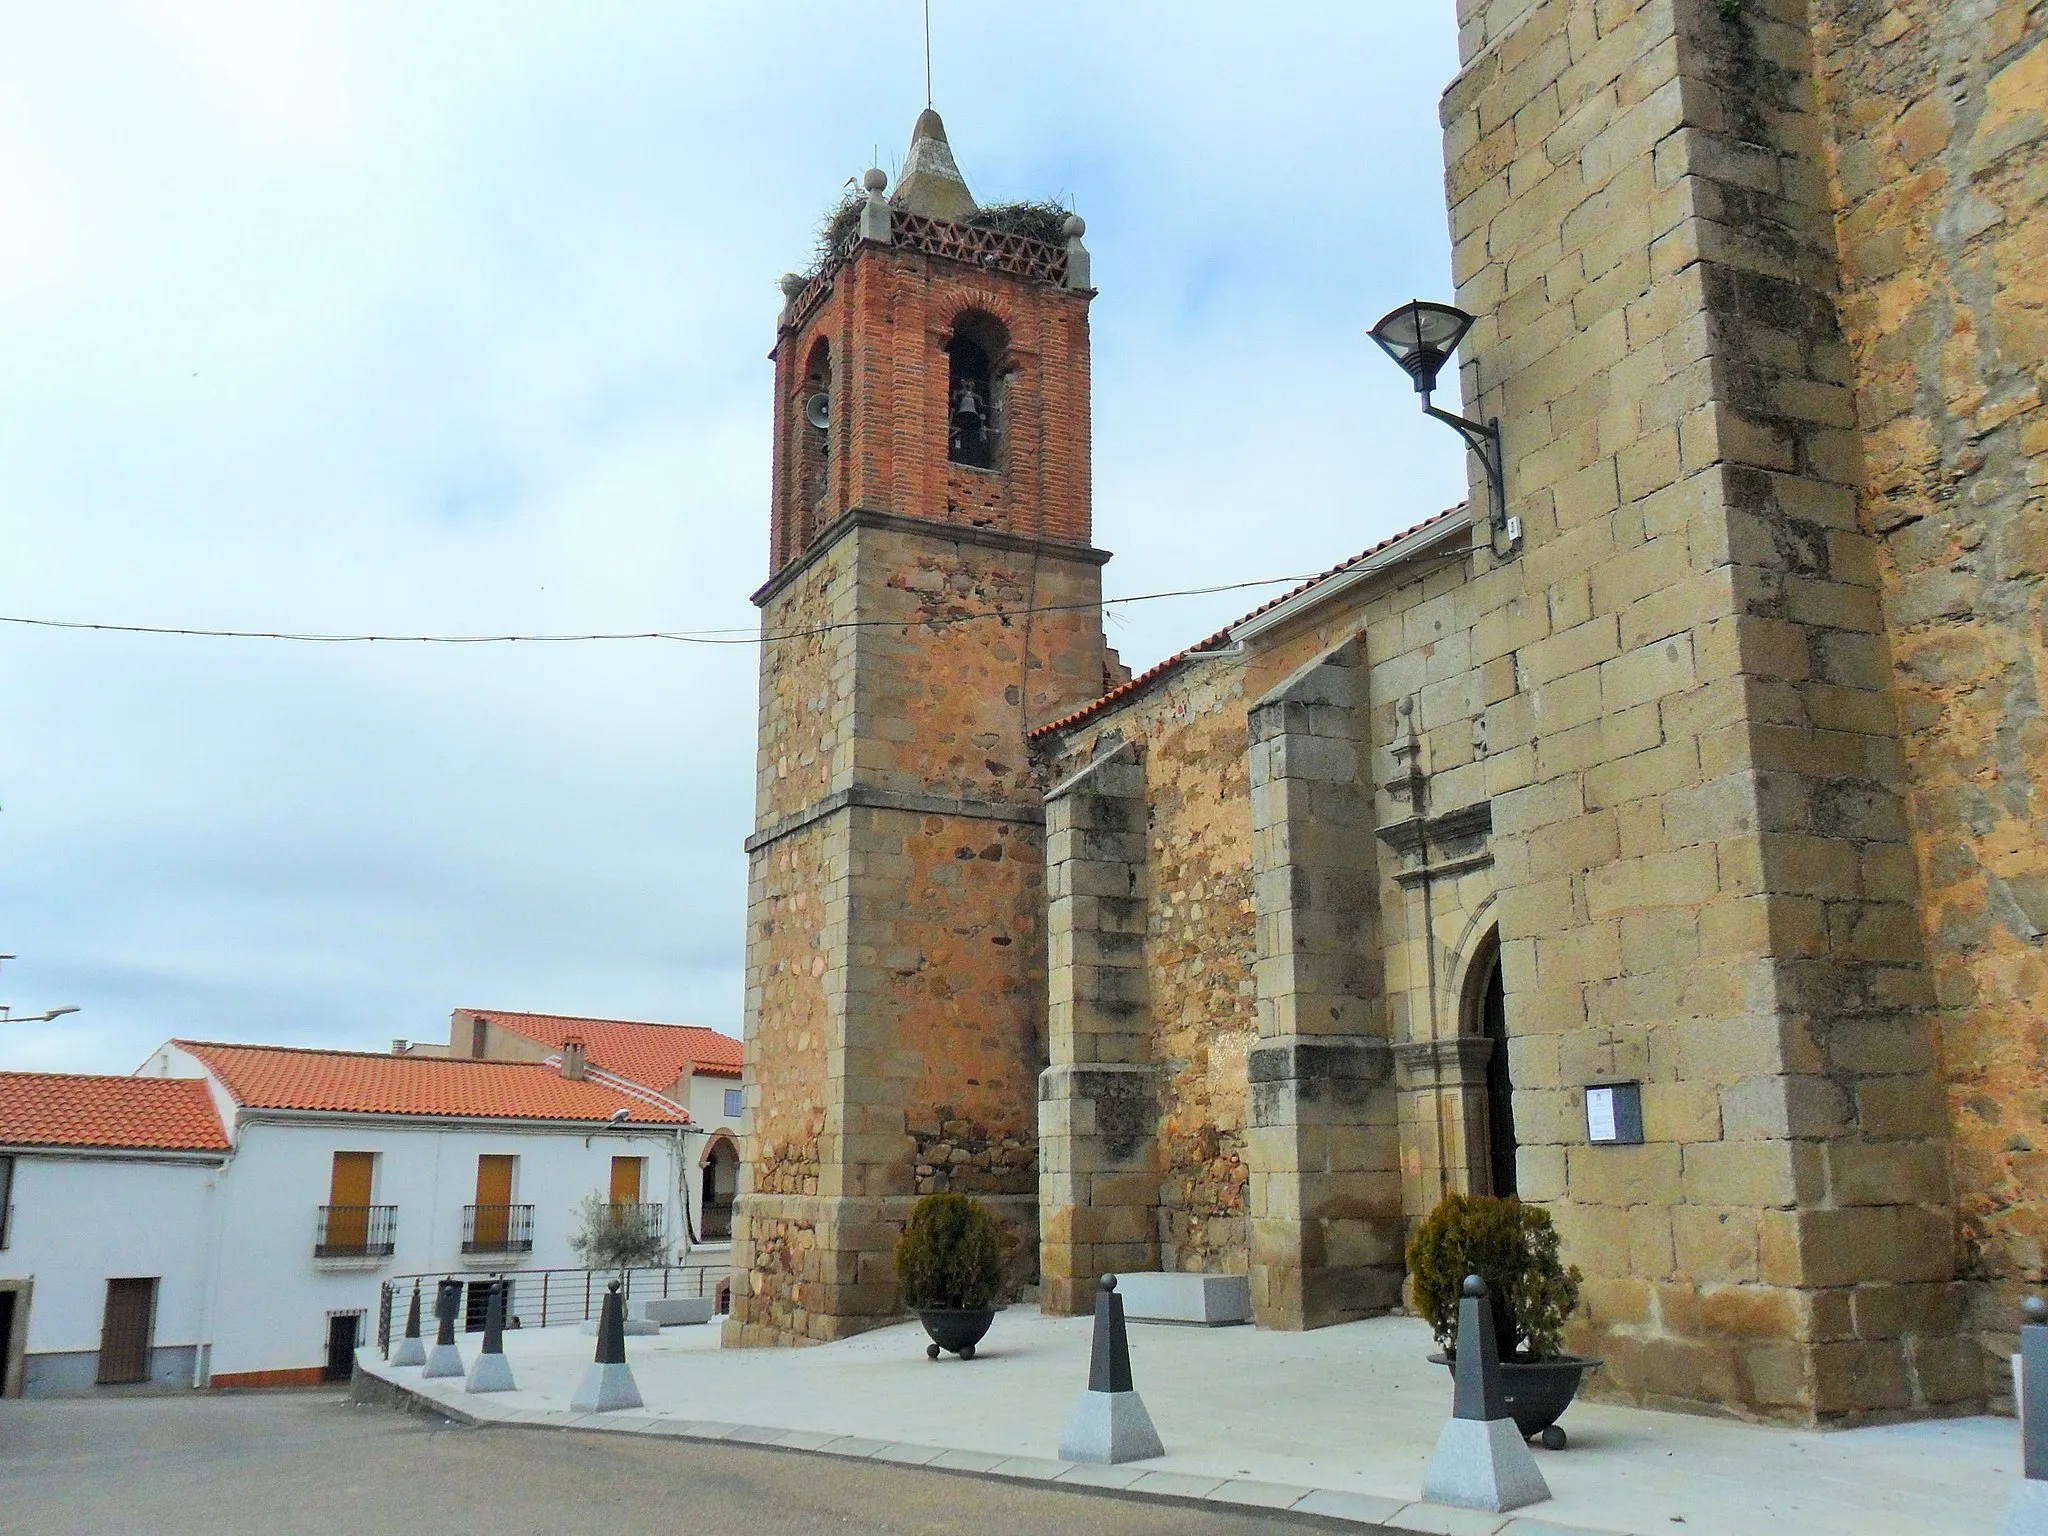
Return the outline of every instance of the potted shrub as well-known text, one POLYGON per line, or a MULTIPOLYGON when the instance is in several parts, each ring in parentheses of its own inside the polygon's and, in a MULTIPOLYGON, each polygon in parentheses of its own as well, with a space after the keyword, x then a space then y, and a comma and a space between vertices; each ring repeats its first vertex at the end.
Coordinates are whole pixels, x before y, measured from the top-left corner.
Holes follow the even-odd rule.
POLYGON ((1548 1210, 1515 1199, 1451 1194, 1445 1196, 1416 1230, 1406 1252, 1415 1308, 1429 1323, 1442 1352, 1429 1358, 1448 1365, 1455 1357, 1458 1304, 1464 1277, 1477 1273, 1487 1284, 1508 1407, 1524 1438, 1539 1436, 1548 1449, 1563 1449, 1567 1436, 1555 1423, 1572 1400, 1584 1374, 1604 1362, 1563 1352, 1562 1328, 1578 1303, 1582 1273, 1561 1262, 1558 1237, 1548 1210))
POLYGON ((918 1201, 895 1250, 895 1268, 904 1305, 916 1310, 930 1339, 928 1358, 937 1359, 942 1349, 969 1360, 992 1324, 996 1301, 1004 1283, 1008 1236, 998 1218, 984 1204, 961 1193, 929 1193, 918 1201))

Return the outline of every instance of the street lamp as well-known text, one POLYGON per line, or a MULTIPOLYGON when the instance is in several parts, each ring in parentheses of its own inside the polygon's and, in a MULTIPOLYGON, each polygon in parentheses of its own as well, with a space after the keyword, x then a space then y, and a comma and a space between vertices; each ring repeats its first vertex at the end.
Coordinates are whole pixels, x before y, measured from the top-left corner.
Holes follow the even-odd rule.
POLYGON ((1482 424, 1433 406, 1430 398, 1441 370, 1475 321, 1473 316, 1450 305, 1415 299, 1384 316, 1368 334, 1411 377, 1423 401, 1424 413, 1451 426, 1480 457, 1486 469, 1489 493, 1489 525, 1494 530, 1507 532, 1510 551, 1519 542, 1519 519, 1507 519, 1500 432, 1497 419, 1482 424))
POLYGON ((78 1005, 63 1005, 47 1010, 40 1014, 15 1016, 7 1005, 0 1005, 0 1023, 28 1023, 49 1021, 61 1016, 81 1011, 78 1005))
MULTIPOLYGON (((64 1005, 50 1009, 40 1014, 15 1017, 9 1005, 0 1005, 0 1024, 44 1022, 80 1011, 79 1005, 64 1005)), ((0 954, 0 963, 17 959, 14 954, 0 954)))

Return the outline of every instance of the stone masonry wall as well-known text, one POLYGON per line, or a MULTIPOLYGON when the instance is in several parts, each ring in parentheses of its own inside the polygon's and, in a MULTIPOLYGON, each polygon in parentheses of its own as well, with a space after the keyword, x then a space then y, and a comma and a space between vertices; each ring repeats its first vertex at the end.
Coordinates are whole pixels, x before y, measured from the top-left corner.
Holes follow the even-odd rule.
POLYGON ((863 782, 887 790, 1009 805, 1035 805, 1038 793, 1024 740, 1027 727, 1065 712, 1101 691, 1100 560, 1043 546, 1001 547, 948 538, 943 529, 903 523, 853 531, 849 556, 877 574, 862 582, 859 683, 845 729, 859 740, 851 749, 851 768, 863 782))
POLYGON ((1487 766, 1522 1175, 1539 1188, 1548 1170, 1566 1246, 1586 1269, 1589 1319, 1576 1337, 1608 1358, 1604 1390, 1803 1421, 1853 1422, 1972 1403, 1980 1380, 1952 1332, 1953 1214, 1902 792, 1903 757, 1887 698, 1874 552, 1855 515, 1848 355, 1834 317, 1834 242, 1804 7, 1798 0, 1469 0, 1460 8, 1465 70, 1443 101, 1459 301, 1481 316, 1467 343, 1467 413, 1501 419, 1511 502, 1528 532, 1521 557, 1474 579, 1474 661, 1490 695, 1487 766), (1646 1144, 1626 1149, 1585 1144, 1583 1086, 1610 1077, 1644 1083, 1646 1144))
POLYGON ((1207 661, 1183 667, 1171 680, 1097 716, 1070 735, 1048 739, 1042 778, 1052 784, 1077 771, 1120 738, 1144 744, 1145 860, 1139 872, 1146 998, 1139 1055, 1160 1069, 1160 1103, 1153 1156, 1155 1237, 1159 1263, 1165 1269, 1244 1273, 1249 1261, 1244 1142, 1248 1096, 1246 1061, 1257 1032, 1253 964, 1256 957, 1246 745, 1248 699, 1286 673, 1286 662, 1313 655, 1314 635, 1289 648, 1287 657, 1207 661))
POLYGON ((2048 1128, 2044 1018, 2048 1004, 2048 724, 2041 707, 2048 690, 2048 410, 2042 403, 2048 344, 2048 7, 2036 0, 1917 0, 1891 4, 1829 0, 1815 5, 1815 50, 1830 121, 1828 163, 1841 265, 1840 315, 1854 370, 1854 405, 1862 442, 1859 525, 1874 538, 1907 757, 1925 936, 1933 964, 1971 1305, 1969 1322, 2001 1384, 2020 1294, 2048 1280, 2048 1128))
MULTIPOLYGON (((1311 659, 1371 625, 1388 650, 1373 666, 1374 684, 1415 694, 1463 665, 1470 625, 1449 617, 1464 570, 1439 561, 1436 573, 1406 571, 1316 614, 1240 656, 1188 661, 1161 680, 1072 728, 1039 741, 1044 782, 1057 784, 1124 740, 1141 749, 1146 855, 1135 879, 1144 910, 1142 1039, 1134 1054, 1160 1069, 1160 1095, 1152 1161, 1158 1261, 1166 1269, 1244 1272, 1249 1268, 1249 1057, 1259 1035, 1249 731, 1249 708, 1311 659), (1404 615, 1418 614, 1411 643, 1403 628, 1404 615)), ((1453 717, 1433 693, 1431 733, 1449 767, 1473 762, 1471 711, 1453 717)), ((1392 738, 1393 708, 1371 711, 1379 748, 1392 738)), ((1475 779, 1450 783, 1451 793, 1480 792, 1475 779)))

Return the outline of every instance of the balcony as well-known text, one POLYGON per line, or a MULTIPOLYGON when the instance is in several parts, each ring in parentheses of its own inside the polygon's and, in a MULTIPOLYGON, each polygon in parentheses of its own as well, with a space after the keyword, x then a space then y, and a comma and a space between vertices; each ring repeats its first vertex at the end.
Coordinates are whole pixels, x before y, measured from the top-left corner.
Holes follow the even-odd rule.
POLYGON ((729 1201, 707 1203, 702 1210, 702 1240, 707 1243, 725 1242, 731 1240, 734 1205, 729 1201))
POLYGON ((464 1207, 461 1251, 465 1256, 531 1254, 533 1246, 533 1206, 529 1204, 513 1205, 472 1205, 464 1207))
POLYGON ((665 1236, 664 1207, 661 1203, 611 1203, 605 1207, 607 1220, 613 1227, 624 1228, 637 1227, 648 1236, 649 1241, 659 1242, 665 1236))
POLYGON ((314 1258, 321 1260, 374 1260, 391 1256, 394 1250, 397 1207, 390 1205, 329 1205, 320 1207, 314 1258))

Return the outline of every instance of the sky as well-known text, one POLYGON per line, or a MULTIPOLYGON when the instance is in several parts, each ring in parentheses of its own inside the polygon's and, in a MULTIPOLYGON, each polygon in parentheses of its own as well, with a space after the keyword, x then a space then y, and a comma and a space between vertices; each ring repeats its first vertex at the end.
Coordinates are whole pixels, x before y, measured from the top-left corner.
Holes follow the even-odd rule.
MULTIPOLYGON (((316 645, 0 626, 0 954, 0 1001, 19 1015, 78 1005, 53 1023, 0 1023, 0 1069, 129 1072, 170 1036, 384 1050, 394 1038, 443 1039, 455 1006, 697 1022, 739 1033, 757 671, 751 591, 765 578, 776 279, 808 261, 817 225, 845 183, 876 159, 893 175, 925 95, 919 0, 849 4, 302 0, 0 0, 0 616, 197 628, 410 634, 731 629, 742 644, 316 645)), ((1095 531, 1111 596, 1312 573, 1464 496, 1464 457, 1364 332, 1399 301, 1451 296, 1436 99, 1455 71, 1454 7, 1373 0, 1120 0, 999 7, 934 0, 933 95, 978 198, 1057 197, 1086 216, 1094 267, 1095 531)), ((1141 668, 1271 596, 1271 587, 1113 607, 1110 641, 1141 668)))

